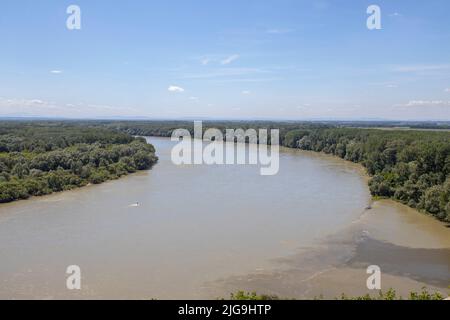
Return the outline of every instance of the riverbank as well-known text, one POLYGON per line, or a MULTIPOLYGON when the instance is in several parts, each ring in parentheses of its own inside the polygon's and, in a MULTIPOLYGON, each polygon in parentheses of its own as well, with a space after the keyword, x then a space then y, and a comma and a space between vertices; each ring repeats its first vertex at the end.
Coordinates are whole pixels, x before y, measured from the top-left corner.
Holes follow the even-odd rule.
POLYGON ((449 287, 450 283, 450 230, 441 223, 431 217, 420 213, 408 207, 390 200, 374 201, 372 210, 367 211, 355 224, 344 232, 361 236, 355 240, 351 257, 345 263, 336 266, 336 269, 324 273, 311 280, 311 285, 316 289, 309 292, 315 295, 319 294, 320 288, 334 284, 335 289, 323 294, 329 297, 339 295, 344 292, 350 295, 361 295, 374 293, 363 286, 354 284, 365 284, 367 277, 366 268, 371 265, 377 265, 381 268, 382 276, 382 289, 385 293, 389 288, 395 288, 398 294, 406 298, 411 291, 419 291, 425 286, 433 292, 437 291, 446 296, 450 293, 449 287))
POLYGON ((348 296, 377 295, 378 291, 368 290, 366 286, 368 275, 366 271, 369 265, 379 265, 382 275, 382 291, 385 292, 394 287, 399 296, 408 297, 411 291, 421 291, 425 286, 431 292, 439 292, 446 296, 450 293, 450 270, 450 230, 438 221, 415 210, 391 200, 380 200, 373 203, 371 210, 367 210, 349 226, 320 242, 315 246, 300 248, 298 254, 277 260, 279 268, 225 279, 209 284, 206 294, 210 297, 227 295, 233 288, 250 292, 300 299, 310 299, 319 298, 332 299, 344 293, 348 296))

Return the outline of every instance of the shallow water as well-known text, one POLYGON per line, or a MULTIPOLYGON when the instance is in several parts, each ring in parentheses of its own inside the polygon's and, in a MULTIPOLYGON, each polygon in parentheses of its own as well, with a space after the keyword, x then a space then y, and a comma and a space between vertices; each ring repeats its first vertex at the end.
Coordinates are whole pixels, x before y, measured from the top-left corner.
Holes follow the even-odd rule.
MULTIPOLYGON (((164 138, 149 138, 156 148, 160 161, 153 169, 99 185, 0 206, 0 298, 123 298, 127 299, 172 298, 213 298, 211 291, 206 290, 211 283, 236 276, 283 268, 280 262, 285 258, 297 254, 300 248, 308 248, 358 220, 370 201, 366 181, 358 166, 324 155, 286 149, 281 149, 279 174, 272 176, 260 176, 258 166, 175 166, 170 159, 170 152, 174 143, 164 138), (79 265, 82 272, 82 291, 70 291, 66 289, 66 268, 70 265, 79 265)), ((240 289, 239 284, 229 290, 240 289)), ((236 148, 246 148, 244 144, 236 148)))

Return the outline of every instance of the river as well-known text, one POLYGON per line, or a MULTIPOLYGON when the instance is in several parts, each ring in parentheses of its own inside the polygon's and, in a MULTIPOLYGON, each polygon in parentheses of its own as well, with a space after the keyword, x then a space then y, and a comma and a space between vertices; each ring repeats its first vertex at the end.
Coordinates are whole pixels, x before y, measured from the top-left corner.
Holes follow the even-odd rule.
POLYGON ((280 172, 273 176, 260 176, 258 166, 244 165, 214 166, 176 166, 171 162, 170 154, 173 143, 168 138, 146 138, 155 145, 160 161, 152 170, 134 174, 116 181, 0 206, 0 298, 7 299, 104 299, 192 299, 226 297, 232 292, 240 289, 300 298, 310 298, 320 294, 334 294, 345 288, 351 293, 366 292, 364 265, 372 262, 359 251, 369 252, 379 244, 396 245, 400 258, 409 242, 408 237, 422 240, 413 245, 425 251, 415 253, 416 263, 424 265, 404 272, 390 260, 386 263, 382 254, 375 255, 386 268, 390 282, 407 290, 427 284, 439 288, 445 288, 445 281, 450 279, 449 230, 438 222, 412 211, 404 223, 391 224, 391 220, 399 221, 408 209, 390 202, 375 203, 373 210, 365 210, 371 201, 365 176, 359 166, 330 156, 282 148, 280 155, 280 172), (66 288, 66 268, 70 265, 80 265, 82 277, 82 289, 71 291, 66 288), (424 234, 415 238, 409 233, 415 230, 424 234))

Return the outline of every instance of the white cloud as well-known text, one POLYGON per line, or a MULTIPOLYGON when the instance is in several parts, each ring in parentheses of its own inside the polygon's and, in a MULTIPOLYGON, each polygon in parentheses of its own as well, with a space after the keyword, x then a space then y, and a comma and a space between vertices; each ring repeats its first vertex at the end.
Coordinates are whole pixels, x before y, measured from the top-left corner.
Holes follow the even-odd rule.
POLYGON ((319 10, 325 10, 329 7, 329 3, 327 1, 321 0, 314 0, 312 4, 314 9, 319 10))
POLYGON ((194 96, 189 97, 189 101, 190 100, 196 101, 200 99, 199 98, 194 96))
POLYGON ((185 91, 185 89, 181 87, 173 85, 172 85, 168 87, 168 91, 170 92, 174 92, 181 93, 185 91))
POLYGON ((405 104, 400 104, 394 106, 407 107, 446 107, 450 106, 450 101, 436 100, 411 100, 405 104))
POLYGON ((50 73, 55 74, 60 74, 64 72, 61 70, 51 70, 50 73))
POLYGON ((226 65, 231 63, 239 58, 240 56, 236 54, 232 55, 222 60, 221 63, 222 65, 226 65))
POLYGON ((211 59, 207 57, 203 58, 202 58, 200 62, 201 62, 202 65, 208 65, 211 61, 211 59))
POLYGON ((32 104, 36 104, 40 105, 46 103, 42 100, 38 99, 32 99, 34 100, 30 100, 29 103, 32 104))
POLYGON ((446 70, 450 69, 450 64, 441 64, 439 65, 413 65, 399 66, 395 66, 392 70, 392 71, 397 72, 402 72, 406 73, 411 72, 435 71, 439 71, 446 70))
POLYGON ((397 12, 393 12, 395 13, 389 14, 390 17, 399 17, 403 15, 397 12))
POLYGON ((243 82, 241 83, 247 82, 251 83, 264 82, 270 82, 283 80, 283 78, 236 78, 232 79, 227 79, 217 80, 217 82, 227 83, 228 82, 232 83, 235 82, 243 82))
POLYGON ((88 104, 83 103, 73 104, 69 103, 61 104, 51 101, 47 101, 39 99, 22 99, 12 98, 10 99, 0 98, 0 116, 29 116, 52 117, 61 117, 74 118, 79 117, 83 118, 88 117, 100 117, 109 118, 107 117, 134 116, 139 115, 139 111, 137 109, 125 107, 118 107, 106 105, 88 104))
POLYGON ((276 28, 272 29, 268 29, 266 32, 266 33, 271 34, 283 34, 290 33, 294 30, 290 29, 283 29, 285 28, 279 29, 276 28))
POLYGON ((43 106, 50 107, 53 103, 45 101, 38 99, 20 99, 14 98, 10 99, 0 98, 0 108, 11 108, 13 109, 17 107, 41 107, 43 106))
POLYGON ((231 55, 219 54, 208 54, 196 58, 203 66, 219 64, 222 65, 227 65, 235 61, 240 58, 240 55, 236 54, 231 55))
POLYGON ((241 94, 245 95, 249 95, 251 92, 247 90, 245 90, 241 92, 243 93, 241 94))
POLYGON ((236 77, 252 75, 266 74, 270 72, 263 69, 255 68, 250 68, 223 67, 219 68, 215 68, 206 72, 200 73, 189 74, 185 74, 179 79, 202 79, 217 78, 236 77))

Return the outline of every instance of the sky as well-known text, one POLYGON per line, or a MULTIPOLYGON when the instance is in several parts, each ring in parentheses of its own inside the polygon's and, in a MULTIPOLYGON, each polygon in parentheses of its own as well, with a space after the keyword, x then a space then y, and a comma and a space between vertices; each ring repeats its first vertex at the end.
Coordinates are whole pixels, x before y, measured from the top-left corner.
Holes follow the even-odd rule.
POLYGON ((0 117, 31 116, 77 118, 190 119, 355 120, 450 120, 450 1, 446 0, 351 0, 150 0, 109 1, 105 0, 2 0, 0 6, 0 117), (371 4, 380 7, 381 29, 370 30, 367 26, 367 9, 371 4), (81 11, 81 29, 67 29, 67 7, 77 5, 81 11))

